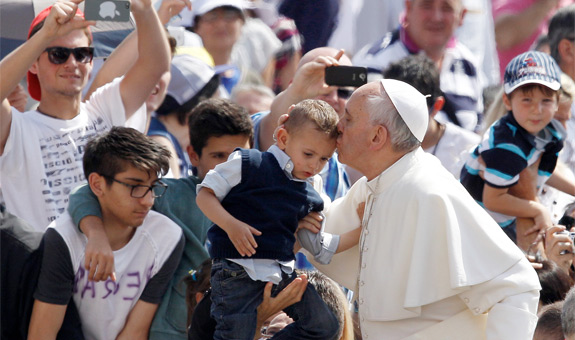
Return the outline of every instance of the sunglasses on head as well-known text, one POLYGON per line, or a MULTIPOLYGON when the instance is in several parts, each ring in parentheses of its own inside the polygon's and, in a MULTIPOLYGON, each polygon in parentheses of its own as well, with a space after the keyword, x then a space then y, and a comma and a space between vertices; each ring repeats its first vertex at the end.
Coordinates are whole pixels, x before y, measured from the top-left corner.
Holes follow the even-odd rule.
POLYGON ((77 62, 82 63, 88 63, 92 61, 94 53, 94 47, 80 47, 76 48, 56 47, 51 47, 44 49, 48 54, 49 61, 56 65, 65 63, 72 53, 77 62))

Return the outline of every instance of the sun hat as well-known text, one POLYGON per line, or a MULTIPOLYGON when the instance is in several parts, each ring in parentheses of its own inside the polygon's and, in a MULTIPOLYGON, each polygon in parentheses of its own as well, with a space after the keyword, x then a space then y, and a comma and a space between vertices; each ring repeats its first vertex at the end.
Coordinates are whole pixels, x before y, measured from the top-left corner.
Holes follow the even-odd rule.
POLYGON ((414 136, 421 142, 422 142, 428 127, 429 114, 425 96, 413 87, 410 85, 404 82, 392 79, 381 79, 380 81, 390 99, 404 121, 414 136))
POLYGON ((519 87, 528 84, 539 84, 547 87, 555 91, 560 88, 560 76, 561 72, 557 64, 553 58, 546 53, 535 51, 528 51, 517 56, 510 61, 505 70, 504 79, 504 90, 507 95, 519 87))

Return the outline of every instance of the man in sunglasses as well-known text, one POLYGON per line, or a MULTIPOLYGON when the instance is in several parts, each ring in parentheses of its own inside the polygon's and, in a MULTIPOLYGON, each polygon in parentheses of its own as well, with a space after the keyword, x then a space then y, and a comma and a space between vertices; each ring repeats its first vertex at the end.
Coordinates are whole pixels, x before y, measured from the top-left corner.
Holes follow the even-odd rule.
POLYGON ((163 195, 168 186, 159 180, 159 176, 168 173, 170 153, 167 149, 134 129, 123 127, 114 127, 109 131, 87 142, 83 165, 91 190, 96 196, 101 207, 104 229, 114 253, 116 279, 96 282, 91 280, 84 266, 86 239, 73 222, 68 212, 48 226, 44 236, 44 253, 29 329, 28 339, 55 339, 64 319, 68 303, 72 298, 78 310, 85 339, 146 339, 153 318, 181 258, 184 242, 181 228, 164 215, 151 211, 155 198, 163 195))
POLYGON ((86 143, 89 139, 108 130, 115 125, 124 125, 128 118, 140 115, 145 116, 145 101, 163 74, 169 70, 170 54, 164 31, 150 0, 131 0, 131 9, 137 25, 139 57, 125 75, 98 90, 87 103, 82 103, 82 91, 86 85, 92 69, 93 47, 91 47, 92 38, 89 27, 96 22, 85 20, 77 7, 82 0, 59 1, 37 15, 31 24, 29 38, 24 44, 0 61, 0 72, 2 79, 0 86, 0 172, 2 176, 0 180, 7 210, 27 221, 38 230, 42 230, 65 210, 71 188, 86 182, 81 163, 86 143), (6 98, 26 74, 29 94, 39 102, 38 109, 22 114, 10 106, 6 98))

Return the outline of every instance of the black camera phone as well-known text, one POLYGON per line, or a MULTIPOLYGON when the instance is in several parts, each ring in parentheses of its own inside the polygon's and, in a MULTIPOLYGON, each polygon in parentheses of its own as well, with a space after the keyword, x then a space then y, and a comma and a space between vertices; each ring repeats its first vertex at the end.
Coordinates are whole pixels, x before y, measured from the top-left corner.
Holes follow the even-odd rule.
POLYGON ((367 67, 347 66, 333 66, 325 68, 325 83, 329 85, 346 87, 344 86, 359 87, 367 83, 367 67))

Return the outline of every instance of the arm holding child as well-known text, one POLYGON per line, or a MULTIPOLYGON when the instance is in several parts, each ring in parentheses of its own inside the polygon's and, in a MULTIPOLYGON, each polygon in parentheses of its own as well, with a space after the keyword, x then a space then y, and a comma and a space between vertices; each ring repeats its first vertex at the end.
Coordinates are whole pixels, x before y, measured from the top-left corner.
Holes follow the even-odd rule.
POLYGON ((493 211, 512 216, 520 217, 533 218, 535 225, 525 233, 530 234, 543 231, 549 228, 553 225, 550 214, 547 208, 540 203, 533 200, 524 199, 514 196, 509 193, 509 188, 495 188, 486 183, 483 193, 483 200, 485 207, 493 211))

